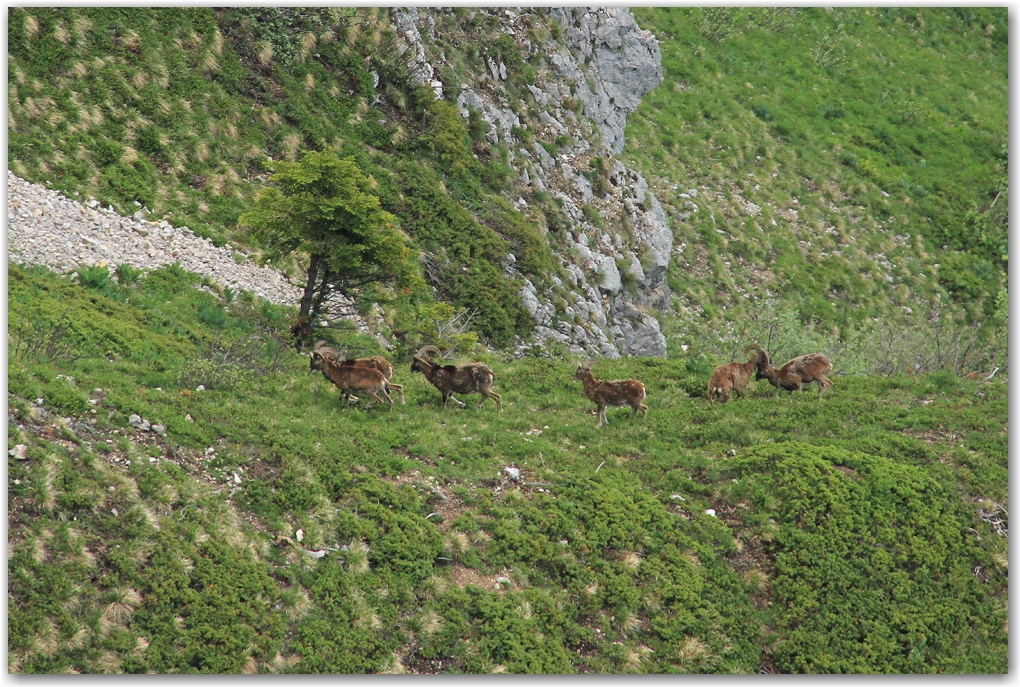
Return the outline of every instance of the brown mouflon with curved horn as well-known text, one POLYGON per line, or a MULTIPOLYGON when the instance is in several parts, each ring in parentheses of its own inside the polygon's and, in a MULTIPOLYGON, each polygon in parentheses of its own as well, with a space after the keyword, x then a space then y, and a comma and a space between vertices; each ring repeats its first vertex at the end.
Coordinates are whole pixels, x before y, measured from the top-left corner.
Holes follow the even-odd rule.
MULTIPOLYGON (((311 371, 322 371, 323 375, 337 386, 349 403, 358 399, 352 392, 366 393, 380 403, 385 399, 389 404, 388 409, 392 409, 393 402, 387 391, 388 383, 385 375, 376 368, 346 365, 336 360, 329 353, 332 349, 319 345, 309 353, 311 359, 310 366, 311 371)), ((375 403, 369 403, 366 409, 373 407, 375 403)))
MULTIPOLYGON (((319 340, 315 345, 313 349, 328 357, 332 358, 334 362, 343 365, 376 369, 386 377, 388 391, 397 391, 401 404, 405 404, 403 389, 403 385, 395 384, 390 381, 395 367, 387 360, 381 356, 375 356, 367 358, 348 359, 343 357, 337 350, 326 345, 325 340, 319 340)), ((356 397, 352 400, 357 401, 356 397)))
POLYGON ((602 381, 596 379, 591 369, 595 361, 589 360, 579 364, 574 377, 582 381, 585 395, 598 406, 598 417, 597 428, 608 422, 606 415, 607 406, 619 407, 630 406, 633 410, 632 419, 640 410, 646 418, 648 407, 642 403, 646 395, 646 389, 643 383, 634 379, 602 381))
POLYGON ((833 368, 831 361, 822 353, 810 353, 793 358, 778 370, 772 367, 770 359, 767 353, 757 368, 756 379, 765 378, 778 389, 784 389, 792 392, 801 390, 803 385, 815 382, 819 388, 819 396, 823 395, 827 388, 834 386, 834 382, 826 378, 833 368))
POLYGON ((739 363, 733 362, 718 366, 714 371, 708 383, 707 397, 710 405, 717 399, 722 398, 724 403, 729 400, 731 392, 735 392, 738 397, 742 397, 742 391, 752 374, 756 374, 762 363, 768 359, 767 353, 757 344, 751 343, 744 349, 744 353, 752 352, 750 359, 745 363, 739 363))
POLYGON ((441 365, 433 359, 443 354, 437 346, 425 345, 413 357, 411 372, 422 372, 430 383, 440 391, 443 397, 443 407, 451 399, 462 407, 467 407, 464 403, 453 397, 454 393, 465 394, 480 393, 483 397, 476 407, 480 408, 488 397, 496 402, 498 411, 502 411, 501 396, 489 389, 495 378, 495 373, 484 363, 469 363, 458 365, 441 365))

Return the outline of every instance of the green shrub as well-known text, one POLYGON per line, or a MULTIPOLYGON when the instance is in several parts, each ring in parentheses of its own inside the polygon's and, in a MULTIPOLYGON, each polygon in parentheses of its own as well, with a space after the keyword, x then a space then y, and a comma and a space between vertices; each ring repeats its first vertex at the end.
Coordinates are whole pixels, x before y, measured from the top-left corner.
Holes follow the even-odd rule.
POLYGON ((783 672, 983 672, 1001 664, 1004 656, 988 642, 1000 632, 1002 611, 995 610, 972 572, 976 561, 983 558, 974 539, 961 537, 963 523, 952 489, 922 469, 835 449, 789 442, 780 446, 758 448, 730 462, 739 478, 736 495, 757 504, 751 517, 765 529, 775 522, 768 549, 775 561, 772 588, 775 597, 779 635, 772 658, 783 672))
POLYGON ((585 219, 587 220, 595 226, 600 228, 604 228, 604 221, 598 209, 594 206, 590 204, 585 204, 582 209, 582 213, 585 219))
POLYGON ((83 265, 78 268, 78 280, 80 284, 86 288, 94 290, 101 291, 110 283, 110 276, 108 268, 104 266, 92 265, 83 265))
POLYGON ((123 263, 118 265, 115 272, 118 282, 121 286, 127 286, 137 282, 143 273, 143 270, 138 269, 127 263, 123 263))

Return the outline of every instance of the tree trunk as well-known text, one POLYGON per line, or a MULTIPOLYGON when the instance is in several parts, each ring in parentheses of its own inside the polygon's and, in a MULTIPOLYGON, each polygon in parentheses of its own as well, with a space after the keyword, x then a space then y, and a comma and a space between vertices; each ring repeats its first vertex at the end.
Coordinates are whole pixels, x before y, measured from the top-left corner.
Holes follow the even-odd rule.
POLYGON ((312 254, 307 274, 307 282, 300 303, 299 317, 307 317, 312 309, 313 298, 316 291, 316 282, 320 268, 324 261, 323 256, 316 254, 312 254))
POLYGON ((331 290, 333 277, 335 276, 328 264, 326 264, 320 285, 314 298, 311 309, 311 317, 313 320, 317 317, 324 302, 328 296, 331 290))

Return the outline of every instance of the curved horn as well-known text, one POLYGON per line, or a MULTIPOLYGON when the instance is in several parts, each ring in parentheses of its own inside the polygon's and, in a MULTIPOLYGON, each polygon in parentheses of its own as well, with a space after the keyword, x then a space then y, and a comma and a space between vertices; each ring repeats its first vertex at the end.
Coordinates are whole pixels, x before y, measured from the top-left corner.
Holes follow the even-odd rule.
POLYGON ((744 353, 747 353, 752 350, 757 352, 764 360, 766 365, 770 364, 770 359, 768 353, 759 345, 755 343, 751 343, 744 349, 744 353))
POLYGON ((324 340, 320 340, 315 343, 315 344, 313 348, 314 351, 317 351, 325 347, 327 342, 324 340))
POLYGON ((440 349, 433 345, 426 345, 419 349, 416 355, 420 357, 425 357, 427 353, 433 353, 435 357, 441 357, 442 353, 440 349))

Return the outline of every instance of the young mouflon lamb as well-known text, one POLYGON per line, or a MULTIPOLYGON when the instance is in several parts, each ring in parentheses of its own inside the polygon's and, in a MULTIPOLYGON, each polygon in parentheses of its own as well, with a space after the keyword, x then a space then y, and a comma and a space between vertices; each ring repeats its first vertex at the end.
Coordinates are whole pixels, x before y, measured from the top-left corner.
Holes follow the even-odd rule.
POLYGON ((591 370, 594 360, 589 360, 579 364, 574 377, 582 381, 585 395, 598 406, 598 417, 597 428, 608 422, 606 415, 607 406, 619 407, 630 406, 633 410, 632 419, 640 410, 646 418, 648 407, 642 402, 646 395, 646 389, 644 384, 637 380, 633 379, 606 381, 597 380, 591 370))
POLYGON ((452 397, 454 393, 465 394, 480 393, 483 397, 475 409, 481 408, 487 398, 491 398, 496 402, 498 411, 502 411, 501 396, 489 389, 495 378, 495 373, 484 363, 470 363, 459 365, 441 365, 433 359, 443 354, 436 346, 425 345, 413 357, 411 372, 422 372, 430 383, 440 391, 443 397, 443 407, 451 399, 463 408, 467 405, 452 397))
POLYGON ((708 384, 707 397, 710 405, 721 397, 724 403, 729 400, 731 392, 735 392, 738 397, 742 397, 743 388, 760 367, 762 362, 767 359, 767 353, 757 344, 750 344, 744 349, 745 353, 752 351, 750 359, 745 363, 739 363, 733 362, 718 366, 714 371, 708 384))

